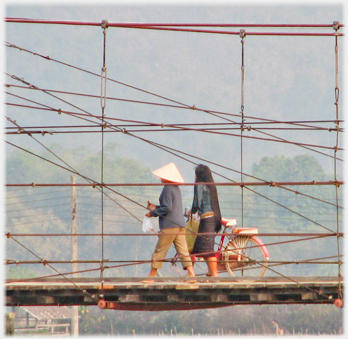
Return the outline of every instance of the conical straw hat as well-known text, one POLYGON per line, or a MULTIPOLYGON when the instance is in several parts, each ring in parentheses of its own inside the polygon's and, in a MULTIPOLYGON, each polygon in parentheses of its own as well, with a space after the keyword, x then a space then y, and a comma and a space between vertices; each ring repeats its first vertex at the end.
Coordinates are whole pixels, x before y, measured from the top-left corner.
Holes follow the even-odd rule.
POLYGON ((170 163, 152 172, 154 175, 160 178, 173 182, 180 183, 184 183, 184 180, 175 164, 174 163, 170 163))

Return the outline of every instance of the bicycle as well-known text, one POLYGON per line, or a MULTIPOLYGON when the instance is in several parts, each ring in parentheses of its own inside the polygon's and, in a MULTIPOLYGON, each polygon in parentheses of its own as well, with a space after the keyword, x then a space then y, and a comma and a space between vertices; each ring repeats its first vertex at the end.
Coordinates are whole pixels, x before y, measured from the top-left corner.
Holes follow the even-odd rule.
MULTIPOLYGON (((215 253, 218 263, 218 271, 219 275, 227 274, 233 277, 248 277, 263 276, 267 269, 270 256, 267 248, 264 244, 261 239, 255 235, 259 233, 257 228, 251 228, 237 227, 237 223, 236 219, 221 218, 222 232, 215 235, 221 237, 215 253)), ((164 260, 164 267, 157 272, 157 276, 161 277, 170 276, 181 276, 183 271, 180 266, 176 266, 177 261, 180 259, 172 247, 172 257, 164 260)), ((199 222, 192 220, 185 212, 185 217, 187 218, 186 237, 188 244, 189 252, 192 252, 194 240, 197 235, 199 222)), ((204 267, 206 265, 203 259, 193 255, 191 258, 194 263, 196 276, 205 274, 198 271, 206 272, 206 269, 199 266, 200 262, 204 262, 204 267)))
MULTIPOLYGON (((267 269, 270 256, 267 248, 262 241, 255 235, 259 233, 257 228, 251 228, 237 227, 237 223, 236 219, 231 219, 221 218, 222 228, 223 226, 221 237, 216 254, 218 265, 218 272, 221 273, 226 272, 231 276, 243 276, 247 277, 258 276, 263 276, 267 269)), ((192 260, 196 263, 197 261, 197 257, 193 256, 192 260)), ((198 221, 196 227, 198 230, 198 221)))

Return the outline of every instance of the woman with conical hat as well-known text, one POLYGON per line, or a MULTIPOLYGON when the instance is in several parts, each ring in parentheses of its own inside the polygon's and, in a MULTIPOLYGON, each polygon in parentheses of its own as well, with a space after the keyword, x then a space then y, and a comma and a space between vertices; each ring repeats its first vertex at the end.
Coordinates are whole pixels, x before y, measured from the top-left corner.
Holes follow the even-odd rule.
MULTIPOLYGON (((152 262, 149 277, 154 277, 159 269, 162 267, 162 263, 171 245, 174 244, 175 247, 182 264, 183 269, 188 271, 188 276, 195 276, 190 255, 188 251, 185 232, 186 223, 184 217, 182 202, 181 191, 177 184, 184 183, 184 180, 175 164, 170 163, 152 172, 156 176, 160 178, 162 183, 166 184, 163 188, 159 198, 159 205, 151 204, 148 200, 148 206, 149 212, 145 215, 148 217, 159 217, 159 228, 160 228, 158 241, 154 252, 152 256, 152 262)), ((153 280, 147 280, 143 282, 151 283, 153 280)))

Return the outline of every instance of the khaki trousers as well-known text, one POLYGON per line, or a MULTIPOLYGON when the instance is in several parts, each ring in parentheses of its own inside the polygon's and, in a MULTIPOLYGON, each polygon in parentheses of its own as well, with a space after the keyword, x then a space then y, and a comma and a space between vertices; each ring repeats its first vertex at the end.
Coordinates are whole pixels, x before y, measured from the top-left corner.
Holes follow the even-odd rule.
POLYGON ((177 252, 182 265, 184 269, 189 266, 192 266, 192 262, 188 251, 186 239, 185 228, 183 227, 177 227, 175 228, 171 228, 160 230, 159 234, 159 238, 154 252, 152 256, 152 268, 160 269, 162 266, 162 262, 165 258, 168 250, 173 243, 177 252))

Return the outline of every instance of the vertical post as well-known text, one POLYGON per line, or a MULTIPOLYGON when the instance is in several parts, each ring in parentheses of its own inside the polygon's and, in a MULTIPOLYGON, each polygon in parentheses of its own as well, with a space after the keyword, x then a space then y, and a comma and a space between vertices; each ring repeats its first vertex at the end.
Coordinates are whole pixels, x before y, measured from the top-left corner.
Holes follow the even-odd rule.
MULTIPOLYGON (((336 125, 336 144, 334 154, 334 179, 337 183, 337 149, 339 145, 339 94, 340 88, 339 90, 338 53, 338 30, 340 26, 338 21, 333 22, 333 27, 335 31, 335 79, 336 85, 335 89, 336 125)), ((337 237, 337 246, 338 252, 337 252, 339 260, 338 268, 339 288, 339 294, 338 298, 342 300, 342 291, 341 278, 342 280, 341 270, 340 241, 341 241, 340 237, 337 237)), ((338 189, 339 187, 336 183, 335 187, 336 201, 336 214, 337 230, 337 234, 341 233, 340 232, 339 204, 339 196, 338 189)))
MULTIPOLYGON (((241 183, 243 183, 243 135, 245 119, 244 116, 244 39, 246 35, 245 30, 241 28, 240 33, 242 48, 242 54, 241 75, 241 162, 240 166, 241 170, 241 183)), ((244 227, 244 187, 245 186, 241 185, 241 226, 244 227)))
MULTIPOLYGON (((101 129, 102 134, 101 157, 101 215, 101 226, 102 240, 101 238, 102 244, 102 255, 100 275, 101 277, 101 290, 103 291, 104 279, 104 129, 106 125, 104 119, 105 115, 106 97, 106 90, 107 70, 105 61, 106 59, 106 29, 108 28, 108 24, 107 20, 103 20, 101 26, 103 30, 104 39, 103 50, 103 64, 101 76, 101 82, 102 80, 101 89, 101 103, 102 113, 101 120, 102 124, 101 129)), ((102 291, 101 295, 105 294, 102 291)))
MULTIPOLYGON (((71 187, 71 197, 72 219, 72 224, 71 229, 72 237, 72 265, 73 277, 77 277, 78 266, 77 262, 77 235, 76 237, 77 232, 76 201, 76 186, 74 186, 76 183, 76 177, 72 174, 71 179, 72 186, 71 187)), ((78 306, 72 306, 72 336, 79 336, 79 321, 78 306)))

